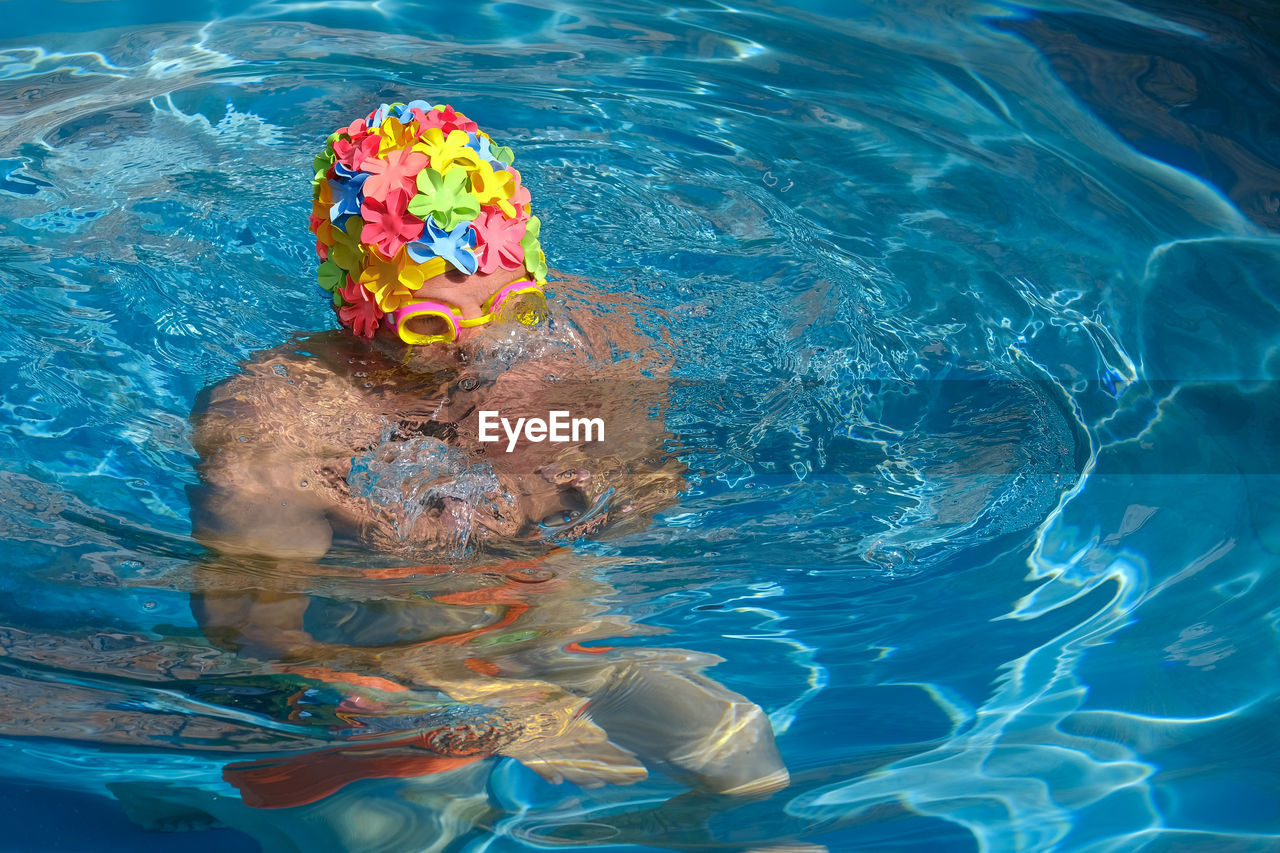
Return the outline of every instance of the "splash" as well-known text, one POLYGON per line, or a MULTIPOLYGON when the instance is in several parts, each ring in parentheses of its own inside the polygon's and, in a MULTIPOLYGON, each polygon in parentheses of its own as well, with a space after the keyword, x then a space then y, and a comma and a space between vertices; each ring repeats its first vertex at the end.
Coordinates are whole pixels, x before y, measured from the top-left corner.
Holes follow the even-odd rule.
POLYGON ((417 437, 406 440, 398 439, 392 426, 383 429, 380 443, 354 459, 348 481, 353 493, 369 500, 401 545, 409 546, 426 542, 439 543, 461 554, 478 532, 481 518, 501 517, 503 509, 513 502, 489 462, 472 463, 464 451, 436 438, 417 437))

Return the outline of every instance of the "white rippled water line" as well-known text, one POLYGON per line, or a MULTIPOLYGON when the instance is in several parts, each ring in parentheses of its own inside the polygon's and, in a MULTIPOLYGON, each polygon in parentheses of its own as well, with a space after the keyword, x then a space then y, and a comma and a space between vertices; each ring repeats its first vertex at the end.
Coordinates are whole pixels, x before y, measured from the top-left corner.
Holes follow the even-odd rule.
MULTIPOLYGON (((1132 802, 1114 811, 1131 821, 1141 813, 1147 822, 1130 830, 1138 833, 1162 825, 1145 782, 1153 768, 1133 752, 1115 744, 1064 733, 1057 726, 1078 709, 1086 689, 1074 674, 1074 665, 1087 648, 1128 622, 1122 596, 1116 595, 1107 609, 1006 665, 997 688, 982 706, 971 711, 951 703, 948 707, 954 731, 942 746, 888 766, 863 778, 825 787, 789 803, 788 813, 810 820, 845 818, 882 803, 900 803, 918 813, 957 823, 972 833, 983 851, 997 853, 1052 850, 1075 829, 1077 811, 1107 798, 1136 793, 1145 807, 1136 811, 1132 802), (1047 781, 1060 776, 1064 764, 1074 765, 1071 804, 1060 803, 1063 792, 1047 781)), ((1132 572, 1123 562, 1113 568, 1124 576, 1132 572)))

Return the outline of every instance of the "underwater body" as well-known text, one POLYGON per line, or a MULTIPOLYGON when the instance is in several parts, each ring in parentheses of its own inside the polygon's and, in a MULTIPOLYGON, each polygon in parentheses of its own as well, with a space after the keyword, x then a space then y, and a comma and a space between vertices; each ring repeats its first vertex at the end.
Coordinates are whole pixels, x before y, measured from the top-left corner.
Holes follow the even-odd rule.
MULTIPOLYGON (((687 4, 420 3, 52 3, 15 5, 0 49, 3 351, 0 614, 0 850, 455 850, 600 849, 1112 851, 1274 850, 1280 822, 1276 735, 1280 525, 1276 448, 1277 227, 1276 14, 1263 2, 1206 8, 1159 2, 687 4), (516 698, 414 696, 394 706, 374 680, 364 704, 214 628, 200 601, 271 586, 260 564, 214 562, 192 535, 190 491, 200 483, 191 417, 203 396, 258 354, 334 329, 307 228, 313 155, 334 128, 380 104, 419 98, 456 105, 516 152, 539 213, 554 297, 591 281, 645 346, 614 348, 617 364, 661 362, 667 374, 634 380, 635 401, 664 386, 653 416, 684 483, 648 520, 610 535, 557 538, 562 550, 528 567, 463 553, 454 572, 398 572, 437 559, 343 549, 280 596, 306 595, 339 661, 369 664, 354 636, 389 653, 425 640, 390 630, 406 621, 462 642, 434 645, 470 686, 516 660, 529 689, 516 698), (720 794, 670 767, 606 764, 610 781, 539 774, 539 734, 582 719, 580 697, 611 661, 644 662, 643 671, 762 709, 790 782, 755 799, 720 794), (381 753, 412 733, 453 763, 390 767, 381 753), (443 619, 439 600, 494 608, 485 627, 443 619), (375 731, 355 749, 352 721, 375 731)), ((695 719, 642 687, 596 709, 643 744, 695 719)), ((399 447, 406 466, 440 449, 426 442, 399 447)))

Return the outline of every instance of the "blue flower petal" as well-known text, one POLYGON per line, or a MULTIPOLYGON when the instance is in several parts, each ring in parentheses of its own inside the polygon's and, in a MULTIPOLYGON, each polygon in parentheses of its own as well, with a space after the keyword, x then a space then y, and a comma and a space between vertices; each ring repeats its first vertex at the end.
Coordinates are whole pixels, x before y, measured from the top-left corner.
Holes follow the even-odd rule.
POLYGON ((362 188, 369 175, 361 173, 348 180, 328 180, 333 196, 333 202, 330 209, 331 220, 335 221, 345 215, 359 214, 363 199, 362 188))
POLYGON ((389 105, 384 103, 375 112, 368 124, 368 128, 378 128, 392 112, 393 108, 389 105))
POLYGON ((418 109, 425 113, 430 112, 432 108, 428 102, 418 99, 410 102, 399 107, 397 117, 403 122, 410 120, 413 109, 418 109))
POLYGON ((480 159, 488 162, 494 171, 506 171, 508 168, 506 164, 496 159, 491 149, 491 141, 488 137, 484 137, 475 132, 468 132, 468 147, 477 152, 480 159))
POLYGON ((446 231, 438 225, 432 217, 428 217, 425 222, 423 236, 418 240, 407 244, 407 252, 415 262, 422 263, 433 257, 440 257, 453 266, 469 275, 475 273, 477 266, 477 260, 473 251, 477 241, 477 236, 474 228, 470 222, 461 223, 451 231, 446 231))

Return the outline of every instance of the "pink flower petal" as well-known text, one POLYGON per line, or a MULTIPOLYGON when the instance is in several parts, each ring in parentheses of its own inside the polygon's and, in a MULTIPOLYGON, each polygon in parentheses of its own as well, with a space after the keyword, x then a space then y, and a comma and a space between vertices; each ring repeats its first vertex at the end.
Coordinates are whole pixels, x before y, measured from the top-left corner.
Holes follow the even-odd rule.
POLYGON ((428 160, 427 156, 420 152, 404 149, 389 152, 385 159, 371 158, 365 161, 362 168, 372 174, 365 182, 362 189, 366 199, 385 200, 389 193, 395 190, 402 190, 412 196, 416 191, 416 178, 418 173, 427 166, 428 160))
POLYGON ((477 124, 464 116, 457 114, 451 106, 447 105, 442 110, 433 110, 433 114, 439 117, 440 124, 430 126, 439 126, 446 137, 451 130, 461 130, 469 133, 479 131, 477 124))
POLYGON ((404 190, 394 189, 384 201, 366 197, 361 210, 361 216, 365 223, 361 233, 361 242, 375 247, 388 259, 393 258, 404 244, 415 239, 422 233, 424 221, 407 212, 409 197, 404 190))
POLYGON ((340 292, 347 304, 337 310, 342 323, 351 327, 354 333, 362 337, 371 339, 376 331, 377 325, 383 314, 362 284, 348 275, 347 284, 340 292))
POLYGON ((521 243, 526 227, 524 222, 506 218, 496 206, 484 206, 480 215, 473 223, 477 233, 477 245, 475 251, 479 272, 490 273, 498 269, 519 269, 523 264, 523 250, 521 243))
POLYGON ((337 156, 337 161, 349 170, 354 171, 363 168, 368 159, 377 155, 380 139, 377 135, 370 134, 358 140, 353 139, 349 140, 339 139, 334 142, 334 151, 337 156))

